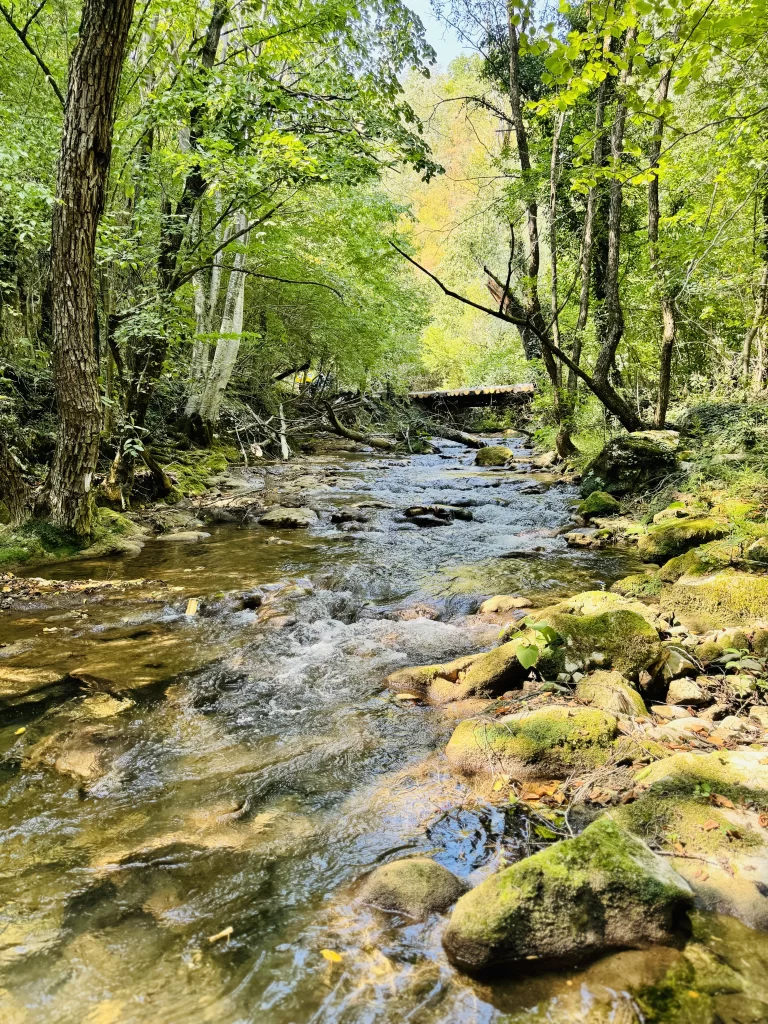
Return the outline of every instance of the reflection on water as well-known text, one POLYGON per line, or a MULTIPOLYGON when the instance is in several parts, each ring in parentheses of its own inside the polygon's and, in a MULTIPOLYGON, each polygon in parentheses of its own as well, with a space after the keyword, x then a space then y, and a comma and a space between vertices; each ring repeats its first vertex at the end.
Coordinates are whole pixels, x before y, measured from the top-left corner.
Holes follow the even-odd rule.
MULTIPOLYGON (((316 459, 301 472, 336 484, 307 493, 322 518, 312 530, 271 536, 261 527, 216 526, 201 544, 150 543, 134 558, 57 566, 58 577, 162 578, 169 588, 50 610, 44 607, 5 619, 1 666, 8 676, 33 671, 56 684, 8 704, 0 718, 0 898, 0 1001, 3 1022, 258 1022, 262 1024, 507 1021, 542 1002, 586 1021, 586 1005, 603 998, 609 1008, 627 1001, 598 978, 588 999, 567 975, 518 987, 477 985, 451 971, 439 950, 440 920, 402 927, 376 919, 354 902, 354 884, 368 869, 400 852, 424 852, 472 878, 526 852, 526 823, 477 801, 447 770, 439 752, 452 727, 433 710, 396 707, 380 686, 385 674, 407 663, 435 662, 492 642, 494 634, 464 619, 479 598, 500 592, 554 594, 605 584, 630 570, 625 557, 569 552, 555 533, 576 495, 558 485, 537 496, 520 493, 530 476, 474 469, 466 449, 445 445, 441 457, 316 459), (399 513, 410 504, 461 504, 474 518, 422 530, 399 513), (397 618, 394 611, 416 601, 436 608, 441 620, 397 618), (365 519, 334 527, 329 513, 357 505, 365 519), (200 615, 183 614, 190 596, 201 599, 200 615), (326 961, 320 949, 339 951, 341 963, 326 961), (242 599, 258 589, 264 604, 242 599)), ((639 971, 664 971, 660 959, 623 953, 639 971)))

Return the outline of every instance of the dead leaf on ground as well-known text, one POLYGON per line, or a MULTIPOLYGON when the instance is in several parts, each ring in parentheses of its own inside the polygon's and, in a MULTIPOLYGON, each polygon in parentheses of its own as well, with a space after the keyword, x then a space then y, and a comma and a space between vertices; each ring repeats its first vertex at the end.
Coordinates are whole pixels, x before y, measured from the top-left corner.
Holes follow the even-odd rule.
POLYGON ((709 819, 701 826, 703 830, 707 831, 711 831, 716 829, 720 827, 720 823, 713 819, 709 819))
POLYGON ((735 805, 730 799, 720 794, 711 794, 710 801, 717 806, 734 809, 735 805))

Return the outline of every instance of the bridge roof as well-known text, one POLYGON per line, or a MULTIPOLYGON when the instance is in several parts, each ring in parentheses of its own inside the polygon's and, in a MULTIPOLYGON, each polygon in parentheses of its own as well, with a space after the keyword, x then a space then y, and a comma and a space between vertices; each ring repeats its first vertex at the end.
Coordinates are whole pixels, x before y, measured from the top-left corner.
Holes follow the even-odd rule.
POLYGON ((452 398, 475 396, 485 396, 515 394, 532 394, 535 390, 535 385, 530 383, 511 385, 495 385, 445 390, 433 390, 408 393, 411 399, 439 398, 437 397, 452 398))

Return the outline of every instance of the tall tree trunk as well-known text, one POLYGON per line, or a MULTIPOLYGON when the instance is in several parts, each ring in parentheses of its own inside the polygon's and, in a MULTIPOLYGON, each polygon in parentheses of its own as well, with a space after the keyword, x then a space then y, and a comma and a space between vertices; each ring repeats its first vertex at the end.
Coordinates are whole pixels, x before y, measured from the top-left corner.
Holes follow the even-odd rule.
POLYGON ((51 287, 54 367, 59 430, 50 479, 50 513, 55 524, 84 537, 91 532, 93 512, 90 490, 97 462, 101 413, 98 380, 98 356, 95 337, 94 257, 97 226, 103 207, 105 185, 110 161, 113 111, 134 4, 132 0, 85 0, 78 41, 72 54, 57 176, 56 201, 53 208, 51 255, 51 287))
MULTIPOLYGON (((659 227, 660 217, 659 170, 662 142, 665 125, 665 116, 662 108, 655 121, 650 157, 650 168, 654 173, 649 185, 648 200, 648 234, 651 266, 656 278, 662 317, 662 343, 660 353, 659 380, 654 425, 658 429, 664 428, 670 395, 672 359, 676 338, 676 327, 675 304, 678 291, 665 280, 664 268, 659 247, 659 227)), ((656 94, 656 102, 661 106, 667 102, 672 74, 671 65, 665 71, 660 80, 656 94)))
MULTIPOLYGON (((745 380, 749 377, 753 345, 765 323, 768 312, 768 190, 763 195, 762 209, 763 221, 760 240, 763 251, 763 269, 756 299, 753 321, 745 335, 742 350, 741 365, 742 375, 745 380)), ((762 381, 762 372, 758 376, 762 381)))
POLYGON ((21 466, 9 448, 5 439, 0 432, 0 498, 5 504, 9 514, 9 525, 13 527, 20 525, 32 515, 33 499, 32 492, 23 475, 21 466))
MULTIPOLYGON (((580 287, 579 310, 572 343, 571 358, 576 367, 580 365, 584 331, 585 331, 589 312, 593 248, 596 210, 598 199, 597 187, 593 185, 589 189, 582 236, 580 259, 580 287)), ((604 125, 606 101, 609 80, 607 76, 598 87, 595 106, 595 134, 592 159, 594 168, 602 167, 604 158, 604 125)), ((570 368, 568 378, 568 393, 575 397, 578 384, 578 377, 574 370, 570 368)), ((610 36, 603 47, 610 48, 610 36)))
POLYGON ((527 184, 526 212, 527 234, 527 261, 526 274, 522 282, 523 306, 528 320, 541 343, 543 362, 553 388, 553 402, 555 417, 558 424, 558 452, 563 458, 573 454, 577 451, 570 438, 567 422, 567 411, 564 407, 559 370, 559 366, 547 342, 551 337, 551 329, 545 322, 541 308, 538 291, 538 280, 540 265, 540 248, 538 224, 538 209, 535 193, 535 184, 531 181, 532 171, 527 131, 524 120, 520 78, 519 55, 519 35, 513 20, 513 9, 511 4, 508 8, 509 71, 509 96, 512 122, 515 134, 520 165, 523 179, 527 184))

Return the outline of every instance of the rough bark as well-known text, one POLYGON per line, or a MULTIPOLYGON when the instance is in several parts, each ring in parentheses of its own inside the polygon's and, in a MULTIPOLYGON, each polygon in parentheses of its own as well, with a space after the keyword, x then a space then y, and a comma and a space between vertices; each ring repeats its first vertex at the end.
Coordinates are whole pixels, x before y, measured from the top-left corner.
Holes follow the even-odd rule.
POLYGON ((32 490, 25 479, 20 464, 8 446, 5 438, 0 433, 0 499, 4 502, 9 514, 8 525, 15 527, 20 525, 31 516, 33 507, 33 497, 32 490))
POLYGON ((99 368, 95 337, 94 257, 97 226, 104 202, 104 191, 110 160, 113 111, 133 8, 133 0, 85 0, 78 41, 72 54, 57 177, 56 201, 53 208, 51 257, 52 342, 59 430, 50 479, 50 511, 54 523, 83 537, 90 533, 93 513, 90 490, 97 462, 101 412, 98 378, 99 368))

